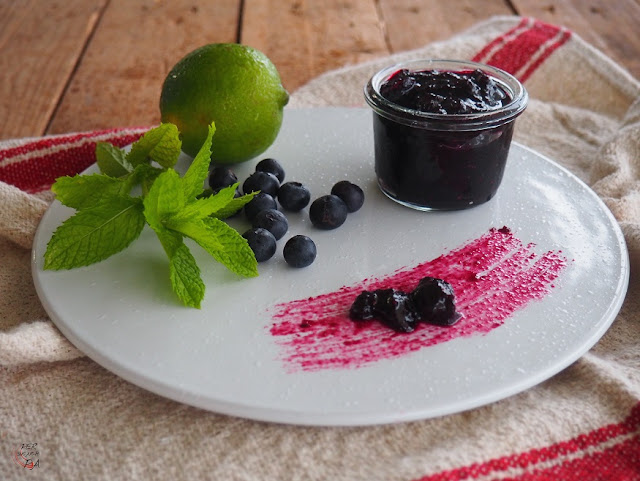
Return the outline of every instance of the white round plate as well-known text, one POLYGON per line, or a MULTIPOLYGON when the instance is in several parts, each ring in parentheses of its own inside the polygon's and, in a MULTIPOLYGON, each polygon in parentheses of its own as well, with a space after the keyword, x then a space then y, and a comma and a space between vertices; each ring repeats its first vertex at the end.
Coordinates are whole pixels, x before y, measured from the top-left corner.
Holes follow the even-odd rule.
MULTIPOLYGON (((163 396, 211 411, 259 420, 306 425, 366 425, 416 420, 458 412, 505 398, 540 383, 574 362, 603 336, 621 307, 628 286, 629 262, 623 236, 611 213, 588 187, 562 167, 519 144, 512 145, 504 180, 495 199, 466 211, 422 213, 393 203, 378 190, 374 177, 371 111, 363 109, 320 108, 287 110, 278 140, 262 157, 277 157, 287 170, 287 178, 308 184, 314 198, 328 193, 335 182, 344 178, 361 185, 366 194, 366 204, 335 231, 315 230, 308 220, 308 210, 288 215, 290 228, 273 259, 259 265, 260 277, 245 280, 234 276, 193 245, 207 290, 201 310, 181 306, 170 289, 166 256, 149 227, 130 248, 96 265, 67 271, 43 271, 43 254, 54 229, 74 211, 54 202, 41 221, 35 240, 32 267, 38 294, 51 319, 71 342, 98 363, 128 381, 163 396), (473 332, 402 354, 377 355, 375 342, 360 362, 303 364, 332 339, 329 328, 315 346, 296 343, 296 336, 274 336, 271 330, 283 320, 275 315, 283 302, 308 299, 319 316, 317 296, 370 279, 378 279, 448 254, 505 225, 528 253, 542 259, 550 252, 567 264, 554 277, 543 282, 536 299, 530 299, 486 332, 473 332), (318 255, 315 263, 304 269, 288 268, 281 254, 286 239, 295 234, 307 234, 317 242, 318 255)), ((485 314, 499 316, 505 301, 485 300, 485 314)), ((251 173, 255 161, 237 167, 239 179, 251 173)), ((415 332, 397 338, 416 343, 415 332)), ((241 219, 233 221, 239 230, 248 226, 241 219)), ((509 287, 517 298, 519 281, 509 287)), ((468 315, 461 322, 476 322, 468 315)))

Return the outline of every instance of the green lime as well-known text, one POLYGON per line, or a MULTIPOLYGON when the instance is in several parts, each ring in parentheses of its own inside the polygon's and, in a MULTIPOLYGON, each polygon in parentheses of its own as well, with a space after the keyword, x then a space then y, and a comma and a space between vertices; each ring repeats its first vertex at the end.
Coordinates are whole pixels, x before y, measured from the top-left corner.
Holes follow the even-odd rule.
POLYGON ((174 66, 163 83, 160 101, 161 121, 175 123, 181 134, 183 151, 191 156, 195 156, 206 138, 208 126, 214 120, 216 127, 212 148, 212 161, 220 163, 238 163, 254 158, 266 150, 275 140, 282 124, 283 110, 289 99, 289 95, 282 85, 277 69, 265 54, 244 44, 218 43, 203 46, 189 53, 174 66))

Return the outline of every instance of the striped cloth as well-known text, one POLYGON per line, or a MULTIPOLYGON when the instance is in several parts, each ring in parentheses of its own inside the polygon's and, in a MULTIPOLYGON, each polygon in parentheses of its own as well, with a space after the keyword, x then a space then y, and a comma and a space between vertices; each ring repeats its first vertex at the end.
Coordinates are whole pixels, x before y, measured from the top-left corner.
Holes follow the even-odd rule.
POLYGON ((48 190, 57 177, 75 174, 82 171, 95 162, 95 142, 106 141, 123 148, 136 140, 148 129, 144 128, 122 128, 116 129, 79 133, 68 135, 51 136, 37 139, 23 139, 11 142, 4 142, 5 146, 0 152, 0 179, 4 182, 12 185, 27 193, 33 194, 48 190))
POLYGON ((568 41, 571 37, 571 31, 565 28, 543 23, 532 18, 524 18, 516 26, 491 41, 472 58, 473 61, 489 64, 507 71, 518 78, 521 82, 525 83, 537 68, 556 50, 568 41))

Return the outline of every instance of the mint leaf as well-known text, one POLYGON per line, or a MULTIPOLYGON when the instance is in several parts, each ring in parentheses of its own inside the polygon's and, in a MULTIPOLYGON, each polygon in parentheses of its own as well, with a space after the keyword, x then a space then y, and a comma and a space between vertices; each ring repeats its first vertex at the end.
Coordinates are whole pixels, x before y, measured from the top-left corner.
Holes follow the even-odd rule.
POLYGON ((129 193, 134 186, 140 185, 142 190, 142 196, 145 197, 155 180, 161 173, 165 172, 165 169, 155 167, 148 164, 142 164, 135 167, 133 171, 129 175, 124 177, 127 188, 126 192, 129 193))
POLYGON ((126 156, 123 150, 107 142, 97 142, 95 152, 97 165, 102 173, 108 176, 115 177, 120 177, 132 171, 133 169, 132 165, 126 160, 126 156))
POLYGON ((220 219, 225 219, 229 217, 234 214, 246 205, 258 192, 252 192, 252 193, 243 195, 243 196, 231 199, 225 206, 211 214, 214 217, 220 219))
POLYGON ((219 241, 216 234, 207 230, 202 219, 197 219, 177 220, 176 218, 172 217, 165 222, 166 228, 191 238, 197 242, 210 253, 213 251, 219 251, 224 249, 224 245, 219 241), (195 239, 199 236, 200 242, 195 239))
POLYGON ((177 222, 194 219, 201 219, 217 212, 224 208, 233 200, 238 183, 234 185, 221 189, 218 193, 209 197, 202 198, 198 198, 194 201, 190 202, 178 213, 172 216, 172 220, 177 222))
POLYGON ((146 220, 149 224, 155 230, 163 228, 163 221, 170 216, 179 212, 184 208, 185 204, 181 180, 178 173, 174 169, 170 169, 160 174, 156 178, 144 199, 144 215, 146 220))
POLYGON ((170 281, 174 292, 184 305, 191 307, 200 308, 201 302, 204 297, 205 290, 205 286, 200 276, 200 271, 195 259, 183 241, 182 236, 178 233, 161 227, 157 229, 154 229, 169 259, 170 281))
POLYGON ((184 193, 186 199, 192 199, 198 196, 203 190, 205 181, 209 172, 212 139, 216 129, 213 121, 208 128, 208 134, 202 146, 183 177, 184 193))
POLYGON ((141 164, 148 163, 152 160, 166 168, 170 168, 174 166, 181 152, 181 142, 176 125, 169 123, 164 123, 159 126, 146 132, 141 138, 132 145, 131 149, 126 156, 126 160, 134 167, 141 164))
POLYGON ((66 176, 57 178, 51 189, 56 194, 56 198, 64 205, 77 209, 82 209, 94 206, 102 201, 106 198, 122 195, 126 195, 130 189, 129 185, 124 179, 111 177, 103 174, 87 174, 85 175, 66 176))
POLYGON ((257 264, 254 254, 247 242, 237 231, 219 219, 209 217, 204 219, 188 221, 175 225, 175 229, 196 242, 218 261, 224 265, 233 272, 244 277, 254 277, 258 275, 257 264))
POLYGON ((113 197, 107 202, 103 202, 93 207, 79 211, 60 225, 54 233, 47 246, 45 257, 44 269, 58 270, 90 265, 105 259, 129 246, 140 234, 144 226, 144 219, 141 200, 129 197, 113 197))
POLYGON ((170 260, 170 278, 173 290, 181 301, 187 306, 194 307, 199 309, 205 293, 205 286, 200 276, 200 271, 195 260, 186 245, 182 244, 174 253, 170 260))
POLYGON ((141 184, 143 192, 148 191, 154 181, 164 170, 146 164, 138 166, 131 172, 121 177, 112 177, 105 174, 88 174, 58 177, 51 188, 60 202, 65 205, 79 210, 90 207, 102 202, 108 202, 111 197, 118 196, 128 196, 134 186, 141 184))

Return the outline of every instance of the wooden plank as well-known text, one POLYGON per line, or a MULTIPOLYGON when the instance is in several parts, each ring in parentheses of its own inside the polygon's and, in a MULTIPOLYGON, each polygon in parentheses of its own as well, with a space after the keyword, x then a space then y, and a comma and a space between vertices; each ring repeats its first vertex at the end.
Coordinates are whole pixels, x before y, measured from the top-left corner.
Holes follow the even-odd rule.
POLYGON ((316 1, 294 0, 245 0, 242 28, 241 42, 262 51, 273 61, 281 75, 284 87, 291 91, 314 77, 328 70, 363 61, 389 52, 385 41, 383 27, 378 14, 375 0, 334 0, 316 1))
POLYGON ((47 0, 22 1, 0 1, 0 139, 36 136, 43 134, 86 42, 92 31, 107 0, 66 0, 62 2, 51 2, 47 0))
POLYGON ((480 21, 495 15, 513 15, 514 11, 505 0, 488 0, 484 1, 470 0, 448 0, 444 2, 440 0, 380 0, 380 8, 386 27, 388 42, 393 52, 418 48, 432 42, 445 39, 467 28, 480 21))
POLYGON ((546 22, 565 26, 602 51, 624 67, 637 78, 640 78, 640 10, 640 2, 636 0, 591 0, 587 2, 580 0, 513 0, 513 4, 522 15, 532 16, 546 22))
POLYGON ((164 0, 111 0, 54 117, 49 129, 50 133, 81 131, 122 126, 142 126, 153 125, 159 122, 160 116, 158 104, 163 80, 173 65, 188 52, 204 44, 215 42, 232 42, 236 40, 240 0, 164 0))

